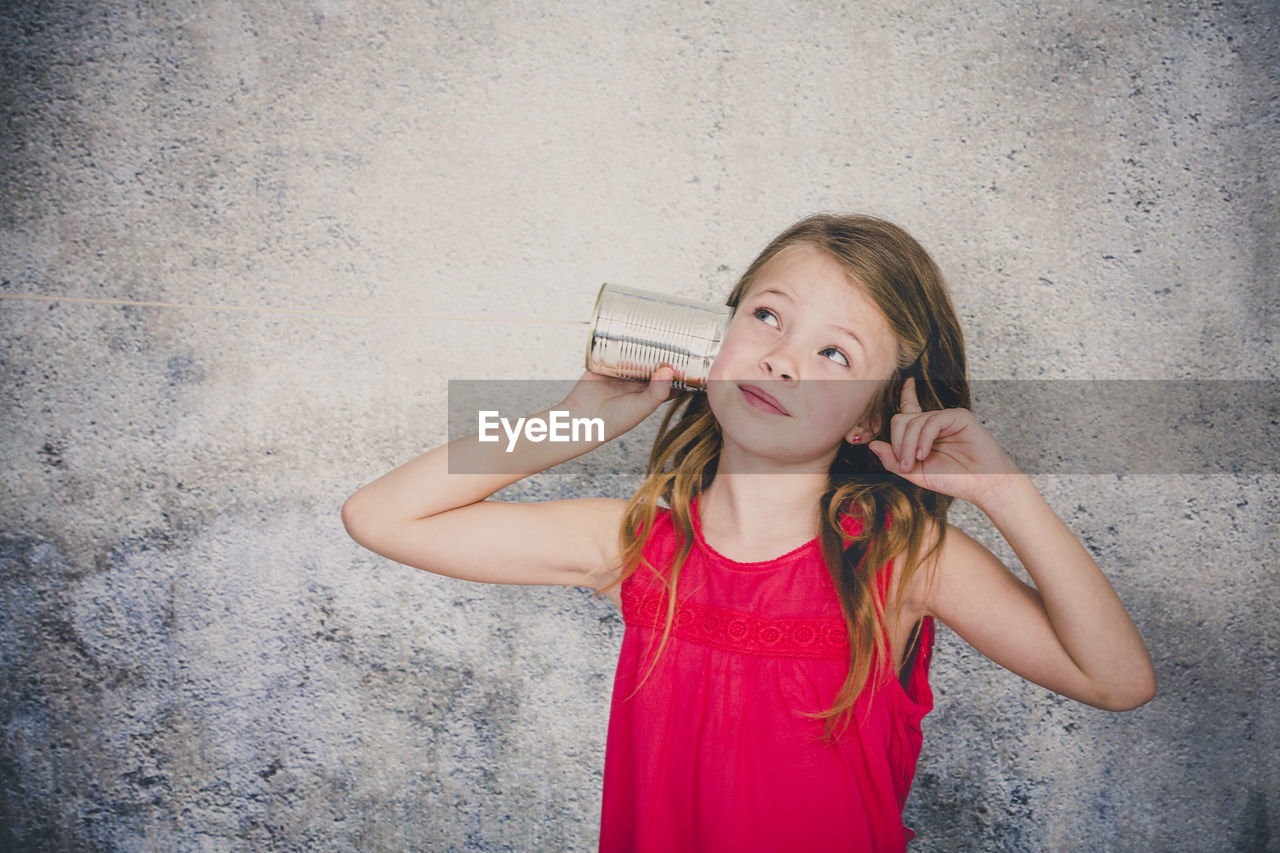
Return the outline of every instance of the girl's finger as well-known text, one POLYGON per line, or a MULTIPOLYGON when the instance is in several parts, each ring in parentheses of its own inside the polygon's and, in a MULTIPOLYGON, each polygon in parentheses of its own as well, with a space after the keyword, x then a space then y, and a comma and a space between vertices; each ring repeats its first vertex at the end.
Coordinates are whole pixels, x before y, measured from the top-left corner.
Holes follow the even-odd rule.
POLYGON ((934 412, 914 415, 908 419, 903 431, 900 446, 896 447, 897 455, 900 461, 900 471, 905 474, 911 471, 917 460, 924 458, 918 453, 922 446, 922 435, 931 422, 937 421, 934 412))
POLYGON ((903 383, 901 396, 900 411, 904 413, 920 413, 922 410, 919 404, 915 388, 915 381, 914 377, 908 377, 906 381, 903 383))
POLYGON ((670 395, 671 387, 675 373, 674 368, 664 365, 654 371, 649 384, 649 389, 656 397, 659 402, 665 401, 670 395))
POLYGON ((909 424, 917 415, 905 413, 900 413, 892 417, 890 424, 891 426, 889 439, 893 453, 899 459, 905 458, 903 448, 904 437, 909 424))
POLYGON ((892 420, 891 436, 894 453, 900 464, 899 470, 904 473, 910 471, 915 459, 915 449, 916 437, 924 422, 928 417, 930 413, 901 413, 892 420))
POLYGON ((920 460, 927 458, 932 451, 933 445, 939 436, 949 425, 949 419, 945 416, 928 418, 920 430, 916 440, 915 459, 920 460))
POLYGON ((874 440, 868 443, 868 447, 877 457, 881 462, 886 471, 891 472, 896 472, 899 464, 892 447, 889 443, 879 440, 874 440))

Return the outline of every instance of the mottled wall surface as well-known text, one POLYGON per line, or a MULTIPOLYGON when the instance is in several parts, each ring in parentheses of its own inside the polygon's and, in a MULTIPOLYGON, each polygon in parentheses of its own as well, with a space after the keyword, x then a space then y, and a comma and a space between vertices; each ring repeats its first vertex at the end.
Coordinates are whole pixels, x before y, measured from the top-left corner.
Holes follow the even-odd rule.
MULTIPOLYGON (((447 379, 574 377, 580 369, 587 313, 601 281, 720 299, 762 243, 794 218, 821 209, 869 211, 902 223, 931 250, 951 281, 977 379, 1275 379, 1280 16, 1274 3, 904 2, 512 3, 176 2, 12 3, 0 11, 0 364, 4 439, 0 459, 0 847, 16 849, 593 849, 608 697, 622 625, 612 606, 579 590, 482 587, 419 573, 365 553, 344 535, 337 510, 351 490, 444 438, 447 379)), ((934 671, 937 702, 907 814, 922 850, 1280 850, 1276 466, 1264 460, 1252 474, 1040 474, 1037 483, 1106 569, 1152 647, 1162 691, 1147 707, 1121 716, 1083 707, 1018 680, 942 631, 934 671)), ((635 481, 547 474, 512 487, 509 497, 624 496, 635 481)), ((954 520, 1011 560, 979 512, 961 507, 954 520)))

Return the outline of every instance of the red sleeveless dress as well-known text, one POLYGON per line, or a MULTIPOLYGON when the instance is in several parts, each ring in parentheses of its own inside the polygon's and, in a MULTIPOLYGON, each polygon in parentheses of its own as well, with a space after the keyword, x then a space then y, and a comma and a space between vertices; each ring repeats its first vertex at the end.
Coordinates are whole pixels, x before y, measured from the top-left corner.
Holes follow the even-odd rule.
MULTIPOLYGON (((874 688, 863 689, 846 732, 834 742, 822 739, 823 721, 805 715, 829 709, 847 673, 850 655, 844 619, 817 539, 771 561, 739 563, 713 551, 702 537, 695 500, 692 508, 695 542, 679 579, 677 614, 670 637, 649 673, 665 622, 666 606, 662 584, 642 567, 620 589, 626 628, 614 685, 605 761, 600 851, 901 851, 913 835, 900 819, 921 747, 921 720, 934 704, 927 676, 934 634, 932 618, 921 621, 918 649, 900 683, 888 661, 873 667, 874 688)), ((644 553, 654 566, 668 571, 676 552, 675 528, 668 510, 661 510, 644 553)), ((887 570, 877 585, 882 600, 889 580, 887 570)), ((856 530, 857 519, 845 518, 846 530, 856 530)))

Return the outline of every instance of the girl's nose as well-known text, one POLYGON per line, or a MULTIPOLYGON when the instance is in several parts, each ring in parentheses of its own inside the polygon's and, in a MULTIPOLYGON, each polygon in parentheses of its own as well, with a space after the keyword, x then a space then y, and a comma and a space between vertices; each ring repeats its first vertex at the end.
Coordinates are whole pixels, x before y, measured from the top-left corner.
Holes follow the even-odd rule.
POLYGON ((795 377, 796 370, 792 359, 783 347, 779 346, 765 353, 762 359, 762 366, 769 377, 776 379, 789 380, 795 377))

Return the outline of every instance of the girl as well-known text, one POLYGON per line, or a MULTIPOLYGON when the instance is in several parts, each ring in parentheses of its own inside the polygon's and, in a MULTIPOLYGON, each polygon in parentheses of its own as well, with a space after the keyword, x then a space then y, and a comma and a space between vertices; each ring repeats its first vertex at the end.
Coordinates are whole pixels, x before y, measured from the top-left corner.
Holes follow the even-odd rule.
MULTIPOLYGON (((970 412, 961 332, 938 269, 917 242, 894 225, 869 217, 814 216, 784 231, 752 264, 728 298, 735 311, 704 393, 682 392, 665 414, 641 487, 630 500, 585 499, 522 504, 484 500, 513 481, 591 450, 598 442, 516 444, 520 474, 450 474, 448 470, 512 470, 506 447, 470 436, 426 453, 356 492, 343 507, 344 522, 355 540, 392 560, 458 578, 492 583, 585 585, 619 603, 626 626, 615 682, 606 754, 601 850, 901 850, 913 835, 900 820, 921 745, 920 720, 933 706, 927 675, 936 617, 992 660, 1051 690, 1103 709, 1131 710, 1152 698, 1156 680, 1144 642, 1099 567, 970 412), (955 497, 976 503, 1004 536, 1036 585, 1026 585, 977 542, 946 523, 947 508, 955 497)), ((645 386, 586 373, 556 409, 605 420, 605 442, 634 427, 669 397, 673 370, 664 365, 645 386)))

